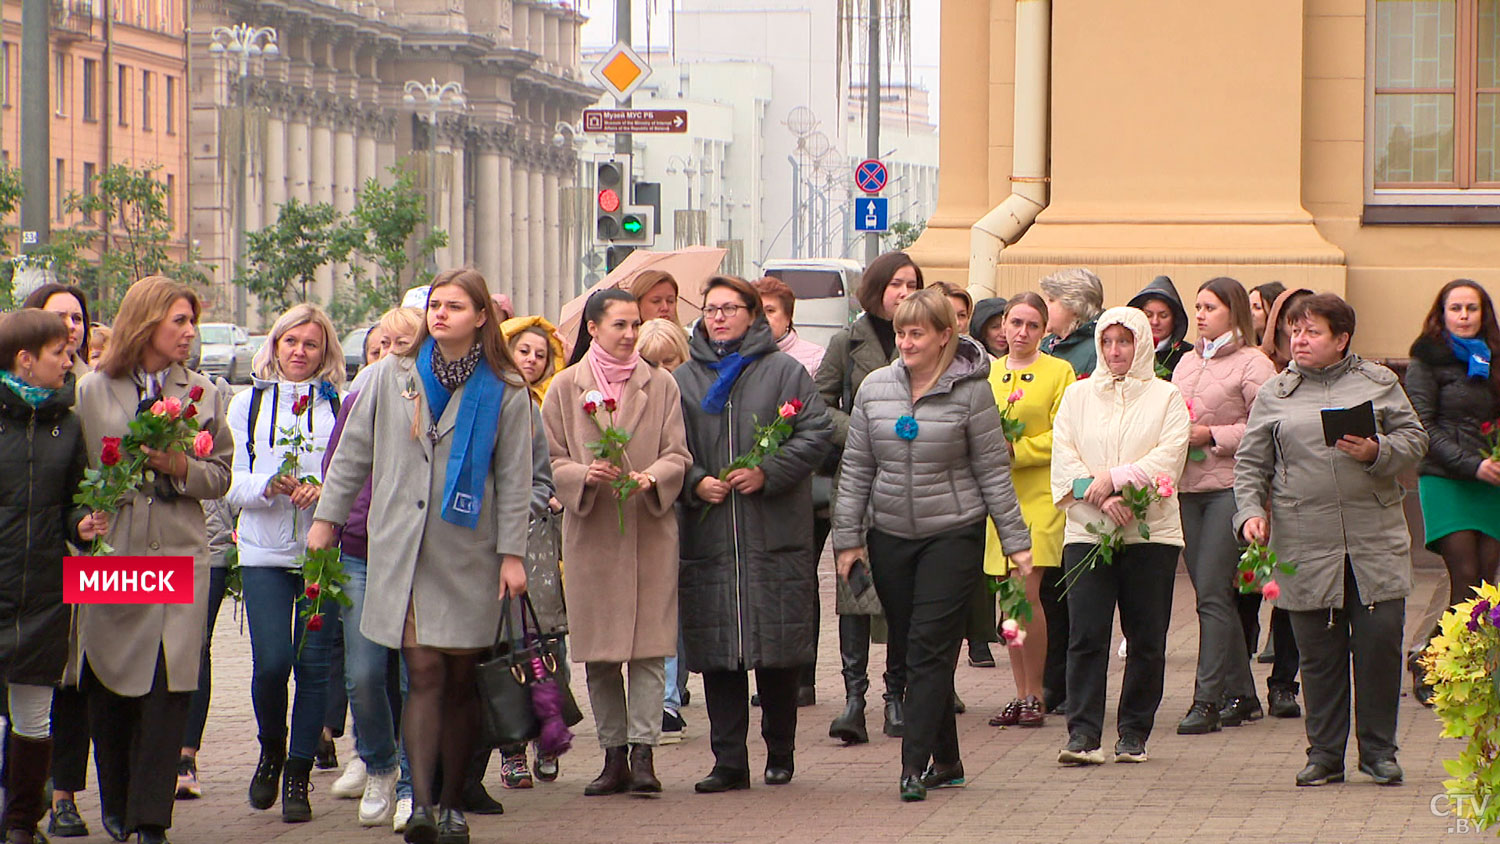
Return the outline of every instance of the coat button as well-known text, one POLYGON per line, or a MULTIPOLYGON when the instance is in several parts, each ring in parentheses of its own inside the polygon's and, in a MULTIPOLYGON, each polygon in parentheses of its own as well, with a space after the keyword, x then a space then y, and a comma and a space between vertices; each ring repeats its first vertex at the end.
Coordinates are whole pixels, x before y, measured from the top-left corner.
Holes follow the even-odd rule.
POLYGON ((421 501, 417 501, 416 505, 418 509, 423 509, 425 505, 425 502, 421 501))
POLYGON ((159 550, 159 545, 156 541, 151 542, 149 547, 153 550, 159 550))

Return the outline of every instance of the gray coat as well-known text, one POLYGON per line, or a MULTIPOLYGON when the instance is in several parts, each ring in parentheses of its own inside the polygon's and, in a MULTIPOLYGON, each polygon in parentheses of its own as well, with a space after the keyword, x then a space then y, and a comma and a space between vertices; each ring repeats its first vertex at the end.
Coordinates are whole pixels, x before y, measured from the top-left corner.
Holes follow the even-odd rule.
POLYGON ((1233 523, 1237 536, 1251 517, 1270 518, 1271 546, 1280 560, 1298 565, 1296 574, 1276 577, 1282 590, 1276 606, 1290 611, 1311 611, 1344 607, 1344 558, 1350 558, 1362 606, 1406 596, 1411 590, 1410 538, 1401 503, 1405 493, 1396 476, 1416 467, 1428 448, 1428 437, 1393 371, 1351 353, 1338 363, 1320 370, 1301 370, 1296 364, 1265 383, 1259 391, 1237 454, 1234 490, 1238 509, 1233 523), (1357 406, 1368 400, 1374 402, 1379 450, 1376 460, 1367 466, 1324 443, 1320 409, 1357 406))
POLYGON ((499 575, 502 556, 526 557, 532 484, 532 401, 527 389, 507 379, 497 436, 478 526, 472 530, 443 521, 440 512, 453 431, 466 388, 455 391, 437 425, 438 442, 435 446, 426 435, 430 413, 414 356, 390 356, 377 363, 350 414, 327 472, 315 518, 343 524, 367 477, 373 480, 368 526, 370 554, 367 587, 361 632, 375 644, 399 648, 409 603, 414 613, 417 643, 423 646, 456 649, 487 647, 494 642, 500 616, 499 575))
POLYGON ((958 351, 948 369, 918 401, 912 402, 909 372, 901 360, 868 376, 858 394, 851 417, 833 523, 834 548, 840 550, 866 546, 866 531, 871 528, 905 539, 926 538, 992 517, 1006 556, 1031 548, 1030 533, 1021 514, 1010 475, 1010 462, 994 393, 988 381, 989 358, 974 339, 960 336, 958 351), (897 421, 911 415, 917 424, 917 436, 909 441, 897 435, 897 421))
POLYGON ((779 350, 764 319, 752 324, 740 347, 741 354, 763 356, 746 366, 733 387, 727 407, 718 415, 708 414, 700 405, 717 375, 706 366, 718 357, 702 331, 693 333, 691 359, 673 373, 681 391, 688 447, 692 457, 683 492, 679 602, 686 667, 693 671, 795 666, 814 661, 817 623, 817 561, 814 551, 810 478, 829 449, 831 426, 827 411, 803 365, 779 350), (710 508, 696 495, 697 484, 752 448, 756 426, 774 419, 779 405, 798 397, 805 406, 793 420, 793 434, 761 467, 766 476, 764 489, 748 496, 732 492, 727 500, 710 508))

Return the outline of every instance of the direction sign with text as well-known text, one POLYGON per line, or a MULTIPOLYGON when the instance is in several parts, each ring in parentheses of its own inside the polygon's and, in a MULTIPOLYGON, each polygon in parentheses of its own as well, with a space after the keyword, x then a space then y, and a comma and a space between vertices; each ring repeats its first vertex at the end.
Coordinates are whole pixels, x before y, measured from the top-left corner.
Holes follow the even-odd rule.
POLYGON ((866 159, 856 167, 855 178, 857 185, 861 191, 870 194, 877 194, 885 188, 888 180, 888 171, 884 164, 876 159, 866 159))
POLYGON ((686 133, 688 114, 686 110, 587 109, 583 113, 583 127, 585 132, 596 133, 686 133))
POLYGON ((871 196, 855 199, 855 230, 861 232, 881 232, 888 231, 888 199, 884 197, 875 197, 871 196))

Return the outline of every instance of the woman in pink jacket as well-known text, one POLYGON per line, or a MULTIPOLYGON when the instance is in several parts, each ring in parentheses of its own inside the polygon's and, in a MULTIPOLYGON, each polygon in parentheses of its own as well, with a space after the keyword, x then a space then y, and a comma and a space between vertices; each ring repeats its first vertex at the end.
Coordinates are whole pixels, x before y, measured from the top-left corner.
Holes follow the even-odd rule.
POLYGON ((1274 364, 1254 344, 1255 332, 1248 294, 1237 280, 1219 276, 1201 285, 1194 305, 1199 338, 1193 350, 1176 365, 1172 380, 1187 401, 1191 423, 1188 460, 1179 486, 1187 568, 1195 588, 1200 634, 1193 704, 1176 731, 1180 734, 1204 734, 1262 718, 1234 593, 1233 578, 1240 552, 1232 524, 1236 507, 1233 492, 1235 455, 1259 387, 1274 374, 1274 364))

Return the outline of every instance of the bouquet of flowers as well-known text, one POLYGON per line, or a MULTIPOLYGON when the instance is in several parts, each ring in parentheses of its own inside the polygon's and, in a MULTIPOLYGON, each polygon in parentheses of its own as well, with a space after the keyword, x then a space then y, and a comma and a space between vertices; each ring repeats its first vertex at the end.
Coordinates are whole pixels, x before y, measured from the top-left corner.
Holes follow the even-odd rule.
POLYGON ((1000 413, 1003 433, 1006 440, 1011 443, 1017 442, 1023 434, 1025 425, 1022 421, 1012 416, 1014 405, 1024 397, 1024 390, 1018 387, 1008 395, 1006 404, 1000 413))
POLYGON ((333 600, 344 607, 352 607, 352 600, 343 590, 348 578, 342 567, 340 552, 338 547, 314 550, 305 550, 295 562, 306 584, 304 595, 308 600, 299 611, 299 617, 304 620, 305 629, 298 646, 298 658, 307 640, 307 634, 321 630, 324 624, 323 603, 325 599, 333 600))
POLYGON ((621 535, 625 533, 623 519, 624 505, 627 498, 640 484, 626 473, 628 461, 625 451, 632 434, 615 425, 616 400, 604 397, 599 391, 591 391, 584 396, 583 408, 601 432, 600 439, 587 445, 597 459, 606 460, 621 469, 621 476, 610 484, 616 499, 618 524, 621 535), (598 414, 601 409, 608 414, 609 424, 601 423, 598 414))
MULTIPOLYGON (((156 482, 155 472, 147 467, 146 448, 164 452, 189 452, 201 458, 213 453, 214 439, 211 433, 200 429, 198 404, 205 394, 201 385, 190 389, 188 404, 175 397, 166 397, 141 410, 129 423, 125 437, 103 437, 99 468, 88 468, 73 501, 98 512, 116 513, 127 496, 139 490, 144 484, 156 482)), ((93 539, 91 555, 112 555, 113 549, 101 536, 93 539)))
POLYGON ((1443 737, 1465 738, 1469 741, 1456 758, 1443 761, 1450 778, 1444 782, 1446 792, 1458 816, 1472 820, 1480 830, 1500 823, 1500 748, 1495 737, 1500 736, 1500 652, 1500 587, 1485 582, 1475 588, 1476 597, 1453 607, 1442 617, 1439 636, 1434 637, 1418 659, 1426 672, 1425 681, 1434 686, 1433 708, 1444 724, 1443 737))
MULTIPOLYGON (((779 406, 777 415, 771 423, 764 425, 756 425, 751 449, 733 460, 718 473, 718 480, 724 481, 731 472, 740 469, 757 469, 768 457, 772 456, 791 435, 793 431, 792 420, 803 410, 803 404, 798 398, 792 397, 779 406)), ((712 506, 704 509, 699 522, 705 519, 712 506)), ((759 419, 753 417, 752 421, 757 424, 759 419)))
MULTIPOLYGON (((1112 526, 1108 520, 1086 524, 1088 534, 1098 537, 1098 544, 1076 565, 1064 574, 1065 586, 1063 594, 1067 593, 1082 575, 1101 563, 1111 566, 1115 556, 1124 548, 1124 526, 1112 526)), ((1149 542, 1151 534, 1146 518, 1149 507, 1175 495, 1175 488, 1171 477, 1164 473, 1158 473, 1149 484, 1142 486, 1126 483, 1119 492, 1134 518, 1139 536, 1149 542)))
POLYGON ((1288 575, 1294 574, 1297 569, 1296 564, 1280 562, 1274 552, 1264 545, 1252 542, 1242 555, 1238 563, 1235 584, 1240 593, 1247 594, 1259 592, 1267 599, 1274 600, 1279 597, 1280 588, 1274 578, 1277 572, 1288 575))
POLYGON ((1500 461, 1500 422, 1488 422, 1481 423, 1480 432, 1485 439, 1485 446, 1481 452, 1485 459, 1500 461))
POLYGON ((996 598, 1000 613, 1005 617, 1000 628, 1001 637, 1009 647, 1019 647, 1025 642, 1026 632, 1022 624, 1032 620, 1032 608, 1026 596, 1024 580, 1013 577, 991 577, 989 587, 990 593, 996 598))
POLYGON ((314 437, 302 428, 302 417, 310 412, 313 396, 311 390, 309 393, 294 400, 292 408, 294 419, 290 425, 279 429, 275 444, 287 448, 276 474, 291 478, 301 483, 320 484, 320 480, 316 476, 301 474, 301 457, 316 452, 316 442, 314 437))

